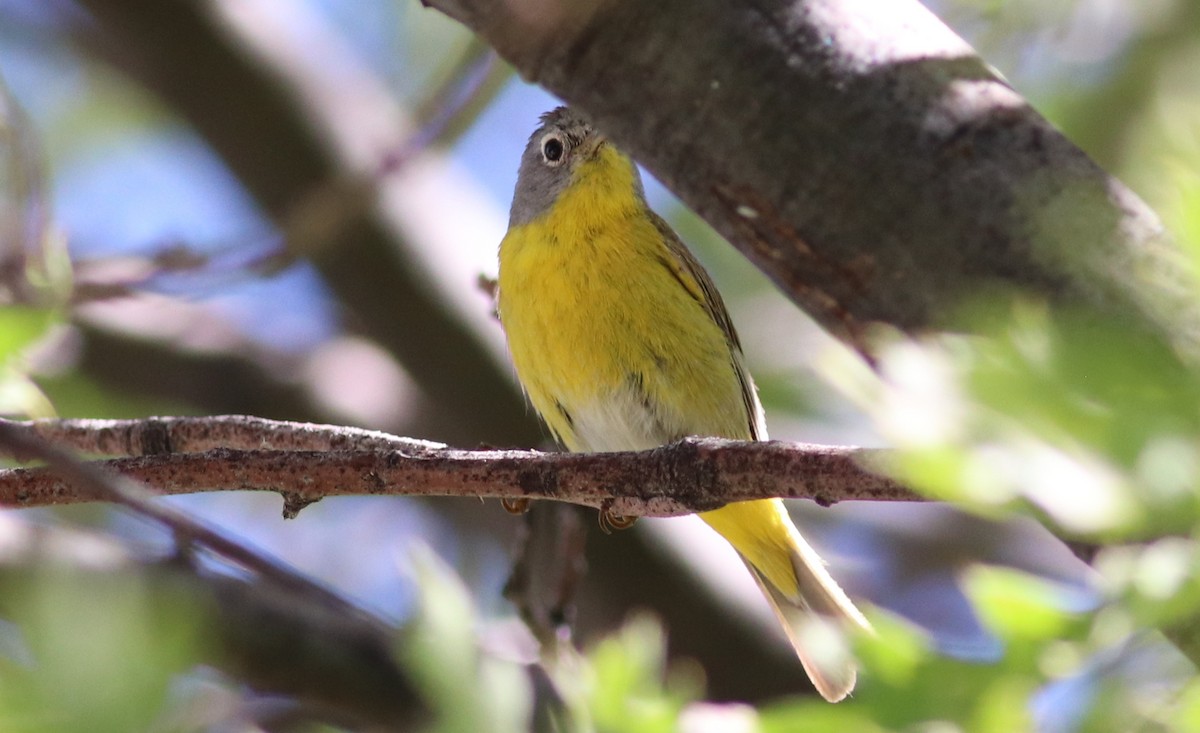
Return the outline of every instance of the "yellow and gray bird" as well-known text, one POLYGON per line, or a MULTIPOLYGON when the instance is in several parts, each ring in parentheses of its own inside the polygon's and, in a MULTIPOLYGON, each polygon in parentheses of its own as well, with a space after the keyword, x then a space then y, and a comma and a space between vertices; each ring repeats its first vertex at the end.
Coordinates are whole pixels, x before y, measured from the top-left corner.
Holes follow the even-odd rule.
MULTIPOLYGON (((531 403, 559 442, 570 451, 632 451, 649 449, 692 435, 759 441, 767 438, 762 409, 731 320, 711 279, 665 221, 647 206, 638 169, 578 112, 562 106, 543 115, 522 156, 507 233, 500 246, 498 309, 518 377, 531 403)), ((775 611, 816 689, 830 702, 850 694, 856 679, 856 667, 843 642, 843 632, 850 627, 869 629, 869 625, 795 527, 780 499, 733 503, 698 515, 736 549, 775 611)))

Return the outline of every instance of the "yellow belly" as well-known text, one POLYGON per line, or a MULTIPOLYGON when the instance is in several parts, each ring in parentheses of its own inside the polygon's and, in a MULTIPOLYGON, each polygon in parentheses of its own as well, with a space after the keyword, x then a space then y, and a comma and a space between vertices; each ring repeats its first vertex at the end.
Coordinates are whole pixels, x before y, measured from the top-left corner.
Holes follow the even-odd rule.
POLYGON ((517 373, 536 410, 568 449, 600 451, 650 448, 689 434, 749 439, 749 424, 727 337, 668 266, 670 254, 650 218, 627 214, 611 217, 603 227, 583 231, 557 225, 562 202, 548 215, 509 232, 501 247, 499 308, 517 373))

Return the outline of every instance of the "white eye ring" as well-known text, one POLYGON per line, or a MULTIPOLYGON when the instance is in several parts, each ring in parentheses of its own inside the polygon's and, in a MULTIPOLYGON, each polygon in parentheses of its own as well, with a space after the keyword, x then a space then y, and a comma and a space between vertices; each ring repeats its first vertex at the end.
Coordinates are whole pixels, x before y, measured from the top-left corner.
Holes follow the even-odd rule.
POLYGON ((556 167, 562 164, 566 158, 567 148, 560 134, 556 132, 552 132, 544 135, 540 142, 540 147, 544 162, 549 166, 556 167))

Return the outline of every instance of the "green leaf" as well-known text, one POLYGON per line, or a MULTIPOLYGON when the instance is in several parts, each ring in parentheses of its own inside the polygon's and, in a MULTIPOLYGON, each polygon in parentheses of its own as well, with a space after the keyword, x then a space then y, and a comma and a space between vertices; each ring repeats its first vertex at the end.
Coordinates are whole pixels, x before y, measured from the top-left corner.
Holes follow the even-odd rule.
POLYGON ((29 346, 41 338, 56 321, 56 314, 53 310, 21 306, 7 306, 0 308, 0 364, 7 364, 29 346))
POLYGON ((975 566, 966 574, 966 585, 984 624, 1008 641, 1060 639, 1082 628, 1083 616, 1062 610, 1062 593, 1051 584, 1033 576, 1004 568, 975 566))
POLYGON ((199 634, 186 604, 137 577, 97 570, 84 572, 42 567, 34 577, 18 580, 5 576, 6 612, 19 625, 29 656, 29 664, 0 664, 0 729, 13 730, 113 733, 152 729, 151 723, 162 713, 172 678, 196 664, 199 634))
POLYGON ((533 696, 525 672, 519 665, 483 653, 479 648, 477 615, 469 591, 455 572, 427 547, 418 544, 410 553, 419 592, 417 614, 401 638, 398 652, 433 709, 436 722, 433 730, 450 732, 507 733, 527 730, 533 696))
POLYGON ((1170 719, 1175 730, 1184 731, 1191 731, 1200 730, 1200 679, 1196 679, 1189 683, 1180 695, 1171 713, 1170 719))
POLYGON ((898 617, 883 613, 876 613, 870 618, 875 634, 862 634, 854 647, 863 668, 871 676, 894 686, 901 687, 911 682, 932 653, 928 637, 909 623, 898 617))
POLYGON ((51 417, 54 413, 53 407, 40 389, 28 376, 21 355, 30 346, 40 339, 57 320, 57 314, 54 310, 19 306, 0 307, 0 415, 35 417, 51 417))
POLYGON ((598 731, 621 731, 631 733, 669 733, 678 729, 678 720, 684 706, 698 694, 699 683, 687 673, 667 675, 665 638, 660 624, 649 616, 634 616, 619 632, 600 641, 585 657, 590 669, 588 708, 598 731))
POLYGON ((764 708, 759 717, 759 733, 766 733, 843 733, 849 731, 856 733, 883 733, 887 730, 880 726, 872 717, 869 709, 855 705, 853 700, 841 703, 835 706, 821 701, 806 700, 774 705, 764 708))

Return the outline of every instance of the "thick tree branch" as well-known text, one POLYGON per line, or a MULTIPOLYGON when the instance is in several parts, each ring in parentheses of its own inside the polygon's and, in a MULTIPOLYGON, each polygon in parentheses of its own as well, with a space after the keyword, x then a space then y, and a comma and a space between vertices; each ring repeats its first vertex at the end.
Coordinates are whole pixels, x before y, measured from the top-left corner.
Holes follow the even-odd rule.
MULTIPOLYGON (((106 461, 108 467, 169 494, 224 490, 278 491, 292 502, 303 503, 334 495, 401 495, 549 499, 602 508, 624 516, 671 516, 716 508, 728 502, 768 497, 807 498, 827 505, 843 500, 920 500, 920 495, 863 467, 875 452, 862 449, 776 442, 744 442, 707 438, 691 438, 649 451, 633 453, 570 454, 530 451, 464 450, 362 430, 229 416, 220 418, 154 418, 142 421, 71 420, 0 424, 0 428, 28 430, 45 439, 91 453, 132 456, 106 461)), ((24 506, 70 503, 100 499, 43 468, 0 470, 0 505, 24 506)))
POLYGON ((952 326, 964 300, 1008 286, 1130 319, 1195 354, 1200 332, 1200 309, 1191 294, 1183 258, 1164 240, 1158 220, 1137 197, 1062 136, 917 0, 753 0, 582 1, 424 0, 480 33, 525 76, 592 114, 599 127, 642 162, 771 277, 781 289, 833 331, 870 354, 863 329, 877 320, 909 331, 952 326))

